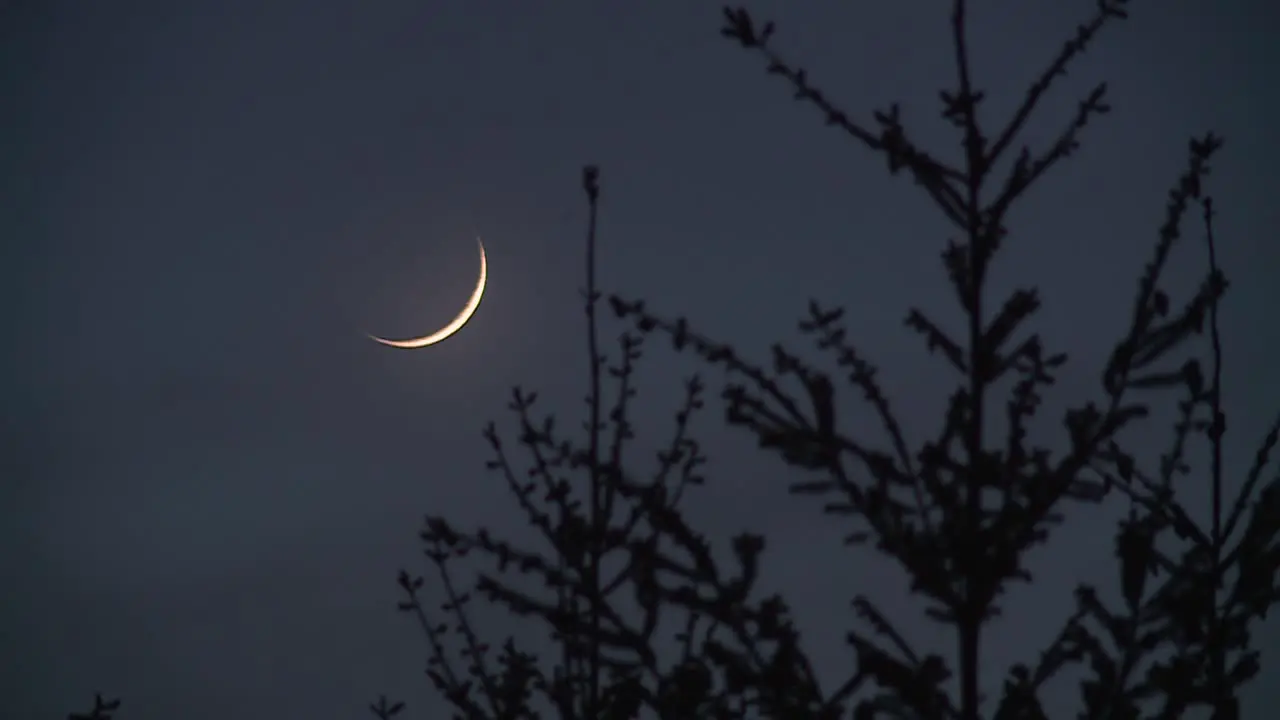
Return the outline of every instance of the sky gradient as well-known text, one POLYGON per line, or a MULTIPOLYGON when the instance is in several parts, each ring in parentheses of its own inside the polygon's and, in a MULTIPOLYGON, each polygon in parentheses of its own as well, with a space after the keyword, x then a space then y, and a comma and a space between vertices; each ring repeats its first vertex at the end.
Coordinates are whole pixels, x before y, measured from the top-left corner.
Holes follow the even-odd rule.
MULTIPOLYGON (((518 515, 496 476, 485 472, 484 423, 510 428, 510 386, 534 387, 571 428, 587 384, 581 300, 585 211, 580 166, 602 167, 600 283, 758 355, 777 339, 808 349, 795 327, 810 297, 847 307, 850 335, 874 363, 913 440, 933 431, 952 378, 901 324, 912 303, 949 320, 957 316, 937 258, 948 230, 925 196, 863 147, 827 128, 753 57, 719 36, 718 3, 554 3, 316 0, 45 2, 0 2, 0 262, 12 340, 4 358, 0 541, 0 690, 15 718, 50 718, 87 707, 95 690, 124 697, 123 720, 363 716, 365 704, 382 691, 421 712, 441 708, 423 675, 423 644, 409 619, 395 613, 397 568, 421 569, 415 531, 427 511, 522 536, 518 515), (426 333, 455 315, 476 279, 475 234, 489 250, 489 289, 472 323, 440 346, 404 353, 366 340, 426 333)), ((1233 284, 1224 307, 1230 480, 1236 484, 1280 402, 1279 292, 1280 156, 1275 9, 1263 2, 1135 2, 1132 20, 1109 29, 1045 103, 1027 138, 1044 146, 1095 82, 1108 80, 1113 111, 1084 134, 1084 146, 1011 214, 1012 240, 994 269, 993 292, 1039 282, 1046 304, 1039 327, 1049 348, 1072 353, 1059 400, 1096 390, 1099 365, 1122 324, 1191 137, 1212 129, 1227 138, 1210 180, 1220 213, 1220 260, 1233 284)), ((840 527, 801 498, 785 498, 785 470, 710 410, 697 425, 711 455, 711 482, 692 502, 713 539, 750 529, 769 535, 765 584, 785 586, 829 678, 844 668, 848 597, 863 591, 893 607, 914 608, 896 568, 839 549, 840 527)), ((956 158, 957 135, 937 118, 937 90, 953 83, 946 11, 908 3, 753 3, 780 22, 778 46, 857 119, 898 100, 917 143, 956 158)), ((971 46, 988 122, 1000 123, 1094 2, 974 3, 971 46)), ((1110 586, 1111 526, 1070 521, 1041 557, 1040 585, 1014 592, 986 650, 993 669, 1027 657, 1054 633, 1080 580, 1110 586)), ((644 443, 665 438, 683 377, 698 366, 656 342, 643 362, 637 424, 644 443)), ((1171 271, 1184 289, 1204 268, 1200 234, 1192 226, 1171 271)), ((934 646, 949 634, 900 611, 912 639, 934 646)), ((1260 680, 1245 711, 1279 697, 1260 680)), ((1280 626, 1271 622, 1257 644, 1280 648, 1280 626)), ((1276 679, 1280 650, 1266 654, 1263 675, 1276 679)), ((1049 693, 1074 708, 1074 684, 1049 693)), ((1145 439, 1149 456, 1164 449, 1161 433, 1145 439)), ((1045 414, 1056 432, 1061 403, 1045 414)))

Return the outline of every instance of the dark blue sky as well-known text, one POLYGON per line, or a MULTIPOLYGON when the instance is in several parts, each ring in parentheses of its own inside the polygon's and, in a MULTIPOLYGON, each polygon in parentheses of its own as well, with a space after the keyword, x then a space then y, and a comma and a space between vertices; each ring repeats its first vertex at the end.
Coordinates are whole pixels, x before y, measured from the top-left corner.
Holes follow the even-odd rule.
MULTIPOLYGON (((564 413, 580 411, 586 361, 579 299, 585 214, 578 169, 588 161, 602 166, 601 282, 755 352, 789 339, 809 297, 847 306, 851 335, 873 361, 915 440, 934 430, 950 377, 901 325, 910 303, 955 318, 937 258, 948 228, 909 180, 886 176, 882 159, 828 129, 753 58, 720 37, 718 3, 491 2, 289 0, 0 2, 0 235, 11 340, 3 377, 3 441, 0 688, 14 718, 52 718, 88 703, 96 689, 125 696, 125 720, 356 716, 381 691, 421 709, 439 708, 422 675, 423 644, 408 619, 394 613, 396 568, 417 565, 416 529, 425 511, 523 534, 479 433, 487 419, 504 421, 510 385, 532 386, 564 413), (363 336, 425 333, 453 317, 475 281, 475 232, 489 247, 490 288, 473 322, 449 342, 418 352, 391 351, 363 336)), ((1235 284, 1225 307, 1232 482, 1238 479, 1280 400, 1277 295, 1280 159, 1275 11, 1262 2, 1136 2, 1132 20, 1109 30, 1046 103, 1028 138, 1046 143, 1093 82, 1109 80, 1114 111, 1086 133, 1084 148, 1013 213, 1009 249, 996 267, 995 290, 1040 281, 1046 304, 1041 328, 1050 347, 1073 353, 1063 394, 1095 392, 1098 366, 1123 320, 1191 135, 1214 129, 1228 139, 1211 181, 1220 209, 1221 260, 1235 284)), ((693 502, 713 538, 752 528, 771 536, 765 582, 786 585, 827 677, 840 673, 848 597, 862 591, 895 608, 915 641, 951 647, 946 631, 919 623, 895 568, 839 549, 840 527, 800 498, 785 498, 785 470, 707 413, 700 425, 712 456, 712 483, 693 502)), ((780 47, 859 119, 897 99, 919 143, 955 154, 955 135, 937 119, 937 90, 953 81, 946 12, 925 3, 755 3, 779 11, 780 47)), ((1109 586, 1110 525, 1082 513, 1042 552, 1041 585, 1015 592, 986 649, 993 669, 1027 657, 1056 631, 1080 579, 1109 586)), ((972 47, 991 122, 1001 120, 1094 2, 1051 3, 975 3, 972 47)), ((644 365, 638 423, 646 443, 664 438, 689 361, 655 345, 644 365)), ((1173 271, 1185 287, 1204 267, 1198 232, 1190 232, 1173 271)), ((1276 648, 1280 632, 1273 622, 1259 643, 1276 648)), ((1149 458, 1164 448, 1160 432, 1146 439, 1149 458)), ((1075 696, 1065 684, 1050 693, 1055 703, 1075 696)))

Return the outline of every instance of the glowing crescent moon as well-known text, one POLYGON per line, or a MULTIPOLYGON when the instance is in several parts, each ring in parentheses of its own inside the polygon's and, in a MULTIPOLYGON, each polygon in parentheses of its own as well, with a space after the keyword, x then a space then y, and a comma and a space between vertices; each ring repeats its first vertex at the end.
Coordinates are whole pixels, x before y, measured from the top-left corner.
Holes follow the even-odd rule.
POLYGON ((477 238, 480 255, 480 270, 477 284, 471 296, 459 314, 446 325, 434 333, 422 337, 399 340, 386 339, 371 335, 369 337, 376 342, 392 347, 406 349, 416 349, 439 343, 457 332, 466 324, 478 309, 486 286, 487 270, 486 256, 482 242, 477 238))

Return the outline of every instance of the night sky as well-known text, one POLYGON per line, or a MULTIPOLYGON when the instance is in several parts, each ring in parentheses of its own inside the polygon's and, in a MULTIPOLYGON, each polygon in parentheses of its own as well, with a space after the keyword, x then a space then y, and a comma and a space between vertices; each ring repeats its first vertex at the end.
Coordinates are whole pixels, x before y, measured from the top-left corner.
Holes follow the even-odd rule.
MULTIPOLYGON (((314 717, 356 718, 380 691, 427 712, 442 709, 423 674, 425 645, 411 619, 395 612, 397 568, 425 569, 415 536, 425 512, 527 538, 480 434, 490 418, 511 433, 510 386, 534 387, 569 429, 581 418, 587 354, 580 297, 586 213, 579 168, 601 166, 600 283, 761 357, 775 339, 809 348, 795 327, 810 297, 847 307, 850 335, 874 363, 913 440, 934 432, 952 377, 901 323, 913 303, 949 322, 959 317, 937 258, 949 229, 925 196, 905 177, 888 177, 882 158, 828 128, 754 57, 719 36, 720 5, 700 2, 488 2, 289 0, 51 2, 0 2, 0 263, 10 338, 2 377, 3 477, 0 481, 0 693, 7 718, 53 718, 88 707, 96 690, 124 697, 123 720, 314 717), (377 346, 364 335, 425 335, 457 313, 475 281, 477 233, 489 249, 489 289, 472 323, 440 346, 409 352, 377 346)), ((1209 185, 1217 198, 1221 261, 1234 285, 1224 306, 1229 479, 1237 484, 1280 401, 1280 323, 1276 323, 1280 169, 1277 13, 1267 2, 1135 2, 1132 20, 1110 28, 1045 103, 1027 138, 1043 148, 1092 84, 1108 79, 1113 110, 1085 134, 1083 148, 1017 208, 991 291, 1040 283, 1046 344, 1073 356, 1043 429, 1058 433, 1063 400, 1097 392, 1099 364, 1120 332, 1191 136, 1213 129, 1227 138, 1209 185)), ((826 679, 847 669, 848 599, 861 591, 884 603, 923 647, 951 651, 950 631, 922 623, 896 567, 840 548, 841 526, 810 500, 785 496, 786 467, 723 425, 714 406, 695 424, 711 455, 710 484, 691 499, 690 512, 717 542, 746 529, 768 535, 764 587, 785 587, 826 679)), ((945 3, 753 3, 779 21, 778 47, 861 122, 896 99, 917 142, 956 159, 959 135, 938 118, 937 91, 953 80, 945 3)), ((1001 667, 1033 655, 1058 629, 1079 580, 1115 588, 1109 558, 1112 511, 1072 514, 1054 542, 1034 555, 1040 583, 1014 591, 986 646, 986 692, 998 693, 1001 667)), ((1094 2, 1049 3, 974 2, 972 47, 989 123, 1001 122, 1094 2)), ((636 420, 643 448, 667 437, 683 377, 699 365, 655 341, 642 364, 636 420)), ((1191 224, 1171 271, 1172 290, 1185 291, 1205 267, 1200 231, 1191 224)), ((1247 699, 1247 714, 1276 699, 1277 651, 1247 699)), ((1050 707, 1075 708, 1074 681, 1049 692, 1050 707)), ((1135 440, 1151 460, 1169 437, 1163 429, 1135 440)), ((1280 647, 1280 624, 1270 623, 1256 642, 1280 647)), ((496 641, 512 628, 498 616, 485 628, 496 641)), ((623 327, 610 317, 602 332, 611 341, 623 327)))

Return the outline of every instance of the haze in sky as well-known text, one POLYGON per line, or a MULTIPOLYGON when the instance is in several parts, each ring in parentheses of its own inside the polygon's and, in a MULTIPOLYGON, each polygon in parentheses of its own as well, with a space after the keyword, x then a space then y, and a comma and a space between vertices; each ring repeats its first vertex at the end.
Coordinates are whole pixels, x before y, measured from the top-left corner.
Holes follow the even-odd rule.
MULTIPOLYGON (((0 685, 7 718, 52 718, 89 707, 95 690, 124 697, 122 720, 361 716, 379 692, 403 699, 424 718, 444 711, 422 674, 426 649, 411 620, 395 612, 397 569, 426 570, 415 536, 424 512, 529 537, 489 460, 480 429, 491 419, 511 435, 510 386, 534 388, 569 428, 581 417, 586 352, 580 296, 586 216, 579 168, 601 166, 600 284, 760 356, 777 339, 807 349, 795 328, 810 298, 846 307, 850 334, 873 362, 914 440, 934 430, 951 378, 901 323, 910 304, 954 320, 956 311, 937 258, 949 229, 918 188, 857 143, 827 128, 754 58, 719 36, 720 6, 693 2, 444 3, 421 0, 130 0, 79 2, 0 3, 0 233, 10 344, 4 360, 0 576, 0 685), (489 253, 488 291, 473 321, 449 341, 417 352, 396 351, 367 339, 424 334, 453 318, 474 286, 477 234, 489 253)), ((1233 284, 1224 306, 1229 477, 1237 483, 1280 402, 1280 323, 1276 323, 1280 170, 1277 12, 1268 2, 1135 2, 1131 20, 1108 31, 1047 100, 1027 139, 1049 142, 1090 86, 1107 79, 1113 111, 1085 133, 1083 148, 1016 209, 991 292, 1039 282, 1045 304, 1038 330, 1074 358, 1045 416, 1055 432, 1063 400, 1094 391, 1104 354, 1120 331, 1191 137, 1213 129, 1228 140, 1210 179, 1219 212, 1220 260, 1233 284)), ((860 591, 897 610, 913 642, 949 650, 948 631, 923 623, 896 567, 840 549, 841 527, 815 505, 785 494, 786 469, 710 409, 695 424, 711 458, 709 485, 690 498, 692 514, 718 542, 746 529, 768 536, 763 586, 785 588, 826 679, 847 667, 848 598, 860 591)), ((908 3, 753 3, 779 21, 778 45, 855 118, 899 101, 915 141, 932 150, 958 153, 958 136, 937 117, 937 91, 953 82, 947 13, 940 5, 908 3)), ((1111 525, 1082 512, 1036 557, 1038 584, 1013 593, 987 647, 987 692, 997 692, 1000 669, 1033 653, 1057 631, 1078 581, 1112 588, 1111 525)), ((974 3, 971 48, 990 123, 1001 122, 1094 2, 974 3)), ((690 360, 655 342, 642 362, 636 424, 643 443, 665 439, 690 360)), ((1245 708, 1251 718, 1275 701, 1280 654, 1271 651, 1245 708)), ((1203 247, 1192 227, 1171 273, 1186 287, 1204 270, 1203 247)), ((1046 696, 1057 711, 1076 707, 1075 683, 1060 683, 1046 696)), ((1134 440, 1154 458, 1167 439, 1160 433, 1134 440)), ((498 639, 514 626, 495 614, 485 630, 498 639)), ((1273 620, 1256 642, 1275 649, 1280 629, 1273 620)))

